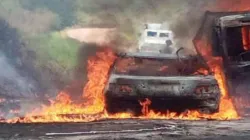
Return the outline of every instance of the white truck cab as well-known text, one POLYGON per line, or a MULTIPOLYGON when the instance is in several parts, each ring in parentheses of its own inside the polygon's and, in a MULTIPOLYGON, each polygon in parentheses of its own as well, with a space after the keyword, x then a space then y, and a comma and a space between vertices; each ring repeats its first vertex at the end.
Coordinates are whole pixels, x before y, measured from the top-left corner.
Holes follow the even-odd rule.
POLYGON ((141 35, 139 42, 138 49, 139 52, 158 53, 166 53, 170 54, 173 53, 174 50, 173 45, 173 32, 169 30, 166 30, 162 29, 162 24, 152 23, 148 24, 145 24, 145 28, 141 35))

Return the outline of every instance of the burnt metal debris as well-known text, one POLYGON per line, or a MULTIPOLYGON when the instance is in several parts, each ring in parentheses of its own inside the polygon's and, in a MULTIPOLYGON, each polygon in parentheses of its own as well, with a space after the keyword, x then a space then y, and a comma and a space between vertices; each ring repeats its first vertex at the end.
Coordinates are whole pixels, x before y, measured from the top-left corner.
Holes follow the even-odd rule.
POLYGON ((118 58, 114 64, 111 70, 108 84, 105 91, 107 110, 111 113, 115 113, 129 110, 140 116, 141 111, 141 107, 138 101, 147 98, 152 101, 150 108, 156 111, 165 111, 167 110, 181 113, 189 109, 198 110, 202 113, 206 113, 209 114, 217 112, 219 108, 220 96, 220 91, 217 82, 206 64, 197 57, 192 56, 188 57, 182 57, 180 62, 177 56, 173 57, 171 56, 167 56, 160 58, 159 56, 155 57, 146 57, 129 54, 128 55, 124 55, 118 58), (198 73, 199 69, 201 69, 208 72, 206 73, 198 73))
MULTIPOLYGON (((156 106, 160 108, 164 106, 175 111, 182 111, 186 109, 196 109, 207 110, 204 112, 211 113, 217 112, 220 98, 218 86, 214 77, 206 64, 213 57, 218 57, 222 58, 223 66, 223 71, 226 76, 226 84, 228 87, 230 95, 237 96, 236 86, 243 84, 242 81, 249 81, 243 79, 250 79, 250 16, 249 10, 244 12, 206 12, 202 25, 194 39, 194 44, 196 48, 198 55, 194 57, 185 57, 185 59, 180 59, 178 55, 177 56, 161 57, 161 55, 154 57, 150 57, 143 55, 124 55, 117 60, 111 73, 108 85, 106 90, 107 104, 108 110, 111 112, 117 112, 121 108, 125 108, 135 106, 139 106, 136 101, 132 102, 132 98, 136 99, 145 98, 153 99, 151 107, 156 106), (201 84, 205 90, 202 95, 196 94, 201 84), (205 74, 199 73, 194 74, 195 72, 199 71, 199 67, 209 72, 205 74), (118 64, 121 60, 123 65, 118 64), (128 59, 134 59, 132 61, 128 59)), ((247 85, 245 82, 245 88, 247 85)))
POLYGON ((249 38, 250 20, 250 11, 244 11, 242 12, 206 12, 202 25, 199 31, 194 39, 194 44, 197 50, 198 54, 203 57, 207 57, 205 53, 202 53, 204 49, 211 50, 211 56, 216 57, 221 57, 223 62, 224 72, 226 76, 226 80, 230 95, 233 96, 243 96, 241 92, 237 91, 237 86, 243 86, 245 91, 242 92, 248 92, 248 85, 250 77, 250 52, 249 48, 250 42, 249 38))

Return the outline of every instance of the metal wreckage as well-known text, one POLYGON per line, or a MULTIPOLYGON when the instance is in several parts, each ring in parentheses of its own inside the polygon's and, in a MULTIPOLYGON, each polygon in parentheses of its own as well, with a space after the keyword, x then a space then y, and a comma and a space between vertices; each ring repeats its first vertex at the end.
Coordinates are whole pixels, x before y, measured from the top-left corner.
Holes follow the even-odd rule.
MULTIPOLYGON (((109 70, 109 77, 106 85, 101 83, 100 85, 105 85, 104 92, 105 103, 101 104, 101 112, 104 107, 110 118, 123 118, 121 117, 112 117, 117 114, 127 112, 132 113, 134 117, 147 116, 145 112, 141 110, 150 105, 150 109, 156 112, 164 112, 168 111, 180 114, 190 111, 198 111, 201 115, 198 117, 203 117, 203 115, 208 115, 208 118, 218 118, 222 116, 222 120, 230 117, 230 113, 225 117, 219 113, 224 113, 221 106, 225 98, 220 86, 221 82, 227 86, 227 91, 231 96, 235 96, 239 95, 235 87, 242 83, 238 82, 249 77, 250 55, 250 16, 249 12, 228 12, 224 13, 212 12, 207 12, 199 30, 193 41, 197 54, 193 56, 182 53, 185 49, 176 47, 173 32, 169 30, 165 30, 161 24, 150 23, 145 26, 138 44, 138 48, 136 52, 129 52, 116 54, 116 58, 109 70), (216 74, 211 66, 211 60, 216 60, 221 63, 222 68, 225 78, 222 82, 216 79, 216 74), (213 117, 209 116, 216 115, 213 117)), ((65 115, 76 114, 70 110, 65 115)), ((103 97, 103 90, 101 89, 99 94, 103 97)), ((237 118, 237 114, 230 118, 237 118)), ((42 121, 46 122, 49 121, 45 119, 42 121)), ((57 108, 50 107, 53 109, 58 110, 57 108)), ((79 109, 83 109, 80 105, 79 109)))
POLYGON ((108 113, 114 113, 128 111, 133 111, 139 116, 141 112, 141 105, 137 102, 149 99, 151 103, 150 107, 157 111, 162 111, 168 109, 169 111, 182 112, 186 110, 197 110, 201 113, 210 114, 218 112, 221 94, 218 84, 213 72, 208 64, 211 57, 215 58, 219 57, 222 61, 223 71, 226 78, 226 85, 231 95, 236 93, 234 89, 238 79, 246 77, 250 71, 250 23, 250 16, 249 12, 206 12, 202 25, 199 30, 193 41, 198 54, 194 56, 189 56, 181 55, 182 48, 175 50, 173 38, 173 32, 163 29, 161 24, 147 24, 141 36, 139 43, 137 52, 133 53, 128 53, 118 54, 118 57, 111 69, 108 83, 105 88, 106 106, 108 113))

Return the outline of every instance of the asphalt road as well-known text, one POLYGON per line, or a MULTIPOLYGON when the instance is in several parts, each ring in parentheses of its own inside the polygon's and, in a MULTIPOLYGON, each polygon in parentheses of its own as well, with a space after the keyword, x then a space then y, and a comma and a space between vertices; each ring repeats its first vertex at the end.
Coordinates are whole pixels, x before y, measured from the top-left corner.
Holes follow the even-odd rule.
POLYGON ((149 140, 165 139, 169 140, 174 139, 222 139, 229 140, 250 139, 250 119, 245 119, 233 121, 198 121, 154 120, 142 120, 135 119, 131 120, 104 120, 96 122, 84 123, 61 123, 39 124, 0 124, 0 139, 7 140, 75 140, 109 140, 113 139, 120 140, 138 140, 151 139, 149 140))

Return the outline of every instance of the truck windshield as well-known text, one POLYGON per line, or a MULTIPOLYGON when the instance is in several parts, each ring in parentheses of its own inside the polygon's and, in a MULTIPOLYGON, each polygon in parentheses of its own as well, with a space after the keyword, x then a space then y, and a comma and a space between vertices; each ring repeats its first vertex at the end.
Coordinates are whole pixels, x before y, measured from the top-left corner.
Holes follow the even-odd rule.
POLYGON ((157 32, 149 31, 147 32, 147 36, 152 37, 156 37, 157 36, 157 32))

